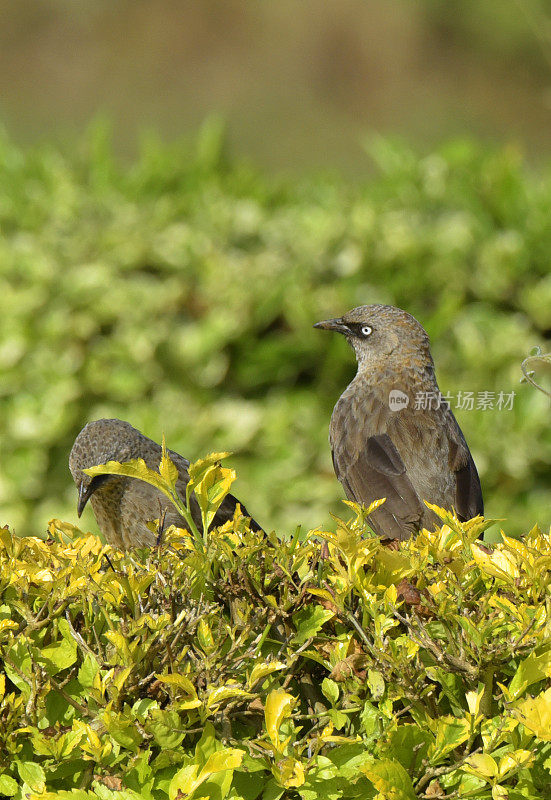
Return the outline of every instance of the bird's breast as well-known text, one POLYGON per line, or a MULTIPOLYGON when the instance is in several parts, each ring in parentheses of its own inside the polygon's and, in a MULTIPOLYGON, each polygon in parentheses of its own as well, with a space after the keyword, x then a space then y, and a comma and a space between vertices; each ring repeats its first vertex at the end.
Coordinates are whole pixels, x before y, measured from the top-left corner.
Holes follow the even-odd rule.
POLYGON ((449 444, 443 409, 416 408, 412 399, 415 395, 411 388, 407 391, 405 386, 400 390, 398 381, 390 387, 389 383, 368 386, 357 380, 352 382, 338 400, 333 412, 330 427, 330 443, 339 469, 346 469, 346 465, 354 462, 365 448, 370 437, 388 433, 403 462, 408 476, 418 496, 431 502, 450 507, 455 503, 455 486, 454 477, 448 468, 449 444), (388 397, 391 391, 403 391, 409 399, 407 406, 397 410, 388 397))

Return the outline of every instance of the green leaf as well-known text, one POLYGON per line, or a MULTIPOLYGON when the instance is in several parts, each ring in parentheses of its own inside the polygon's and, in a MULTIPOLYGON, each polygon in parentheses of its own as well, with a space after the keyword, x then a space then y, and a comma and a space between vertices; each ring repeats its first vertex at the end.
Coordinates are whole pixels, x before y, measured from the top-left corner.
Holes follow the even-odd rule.
MULTIPOLYGON (((235 772, 233 776, 232 789, 235 789, 236 795, 243 800, 256 800, 262 791, 263 785, 267 782, 269 774, 261 766, 252 773, 248 768, 246 772, 240 770, 235 772), (258 774, 261 770, 264 774, 258 774)), ((245 758, 242 767, 245 767, 245 758)))
POLYGON ((385 691, 385 682, 382 673, 376 670, 369 669, 368 671, 367 684, 371 692, 373 700, 377 700, 381 698, 385 691))
POLYGON ((271 778, 265 786, 262 796, 262 800, 279 800, 283 795, 286 789, 279 784, 278 784, 274 778, 271 778))
POLYGON ((321 687, 322 692, 327 699, 334 705, 338 701, 339 695, 339 688, 336 682, 329 678, 324 678, 322 682, 321 687))
POLYGON ((23 694, 26 698, 31 692, 30 686, 32 667, 32 660, 29 648, 28 643, 19 638, 7 651, 7 657, 4 663, 4 669, 6 674, 13 683, 23 694), (14 669, 9 663, 13 661, 14 669), (26 675, 29 680, 24 680, 26 675))
POLYGON ((385 743, 382 754, 389 758, 393 758, 401 763, 404 768, 409 772, 415 765, 419 766, 427 755, 428 749, 432 739, 430 732, 421 728, 415 724, 402 724, 389 733, 388 743, 385 743))
POLYGON ((293 638, 292 642, 297 645, 301 645, 308 639, 314 637, 327 621, 331 619, 335 616, 334 612, 317 605, 306 607, 293 615, 293 619, 297 632, 293 638))
MULTIPOLYGON (((319 756, 313 762, 308 770, 304 784, 300 788, 300 797, 304 800, 339 800, 347 794, 345 788, 346 784, 343 775, 330 759, 323 756, 319 756)), ((363 797, 359 794, 357 785, 353 794, 357 797, 363 797)), ((356 772, 354 777, 356 778, 358 773, 356 772)))
POLYGON ((93 687, 96 676, 99 672, 99 665, 94 655, 90 653, 87 653, 78 672, 78 678, 79 682, 83 688, 90 689, 93 687))
POLYGON ((366 701, 360 717, 362 727, 360 727, 364 737, 367 737, 368 741, 375 737, 379 729, 379 723, 380 713, 376 707, 370 702, 366 701))
POLYGON ((140 745, 142 744, 142 736, 133 722, 122 715, 111 711, 106 711, 101 716, 109 735, 119 744, 132 752, 137 753, 140 745))
POLYGON ((66 619, 58 619, 58 625, 59 631, 63 637, 58 641, 41 649, 38 659, 45 662, 46 670, 50 675, 54 675, 58 672, 74 664, 77 659, 77 645, 66 619))
POLYGON ((146 731, 152 735, 159 746, 164 749, 175 749, 180 745, 184 738, 185 734, 179 714, 175 711, 160 709, 152 709, 148 720, 146 724, 146 731))
POLYGON ((11 796, 15 795, 18 790, 18 785, 16 781, 10 776, 6 774, 2 774, 0 777, 0 795, 11 796))
POLYGON ((39 793, 43 792, 45 788, 45 773, 41 766, 35 762, 29 761, 22 762, 16 761, 16 766, 20 777, 34 792, 39 793))
POLYGON ((328 709, 327 715, 337 730, 342 730, 348 722, 348 716, 336 708, 328 709))
POLYGON ((222 745, 216 738, 216 734, 215 727, 209 719, 205 724, 202 734, 195 748, 195 759, 200 768, 203 766, 212 754, 222 747, 222 745))

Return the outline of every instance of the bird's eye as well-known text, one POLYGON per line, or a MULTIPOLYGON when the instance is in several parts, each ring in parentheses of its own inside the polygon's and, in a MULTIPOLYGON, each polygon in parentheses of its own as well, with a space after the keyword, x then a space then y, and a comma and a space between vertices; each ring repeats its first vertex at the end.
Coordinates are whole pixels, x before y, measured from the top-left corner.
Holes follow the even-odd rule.
POLYGON ((361 327, 361 332, 362 336, 367 337, 372 333, 372 329, 369 325, 365 325, 361 327))

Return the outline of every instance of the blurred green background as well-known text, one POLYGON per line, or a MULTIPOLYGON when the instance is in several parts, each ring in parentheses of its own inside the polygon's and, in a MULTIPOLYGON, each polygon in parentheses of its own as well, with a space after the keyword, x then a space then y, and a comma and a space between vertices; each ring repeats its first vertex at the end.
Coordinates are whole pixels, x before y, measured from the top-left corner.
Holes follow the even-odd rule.
POLYGON ((513 411, 456 411, 482 476, 488 516, 507 517, 506 529, 520 534, 536 521, 548 528, 551 442, 548 399, 520 381, 520 363, 536 344, 549 351, 551 314, 550 3, 501 0, 388 2, 338 0, 265 3, 204 0, 197 2, 21 2, 4 8, 0 39, 0 119, 5 131, 0 140, 0 523, 11 523, 20 534, 41 534, 52 515, 75 521, 75 493, 66 464, 72 441, 86 420, 117 415, 192 459, 216 449, 231 449, 239 478, 234 489, 263 525, 282 531, 325 524, 343 495, 332 469, 326 433, 333 404, 354 373, 354 360, 344 341, 312 329, 313 322, 367 302, 390 302, 411 311, 429 331, 442 391, 516 391, 513 411))

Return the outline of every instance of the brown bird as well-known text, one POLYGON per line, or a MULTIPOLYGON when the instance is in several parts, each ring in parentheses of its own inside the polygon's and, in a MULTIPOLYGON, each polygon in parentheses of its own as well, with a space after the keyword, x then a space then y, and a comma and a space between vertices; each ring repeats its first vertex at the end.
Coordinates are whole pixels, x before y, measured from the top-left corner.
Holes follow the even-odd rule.
MULTIPOLYGON (((138 479, 113 475, 100 475, 91 477, 82 470, 113 460, 124 462, 141 458, 150 469, 158 470, 162 452, 161 446, 124 421, 117 419, 103 419, 88 423, 78 435, 72 448, 69 459, 70 470, 79 492, 77 511, 79 518, 89 499, 99 527, 108 543, 123 550, 137 547, 154 545, 157 539, 145 523, 160 518, 165 513, 165 526, 174 525, 187 529, 188 525, 167 497, 154 487, 138 479)), ((174 451, 166 451, 180 473, 176 488, 181 498, 185 499, 186 486, 189 480, 189 461, 174 451)), ((229 493, 224 499, 213 521, 214 526, 221 525, 233 517, 238 500, 229 493)), ((196 499, 191 495, 191 511, 194 521, 201 531, 201 515, 196 499)), ((252 530, 262 530, 255 520, 251 519, 250 526, 252 530)), ((245 507, 241 506, 243 516, 249 516, 245 507)))
POLYGON ((335 471, 349 499, 367 506, 375 500, 386 498, 386 502, 370 514, 369 521, 375 532, 384 539, 406 540, 415 531, 442 523, 424 504, 424 500, 449 510, 454 508, 461 521, 483 514, 483 500, 478 473, 463 434, 448 404, 441 400, 427 333, 412 315, 396 307, 383 305, 366 305, 351 310, 342 317, 319 322, 314 327, 342 333, 355 351, 358 364, 357 374, 336 403, 331 419, 329 436, 335 471))

